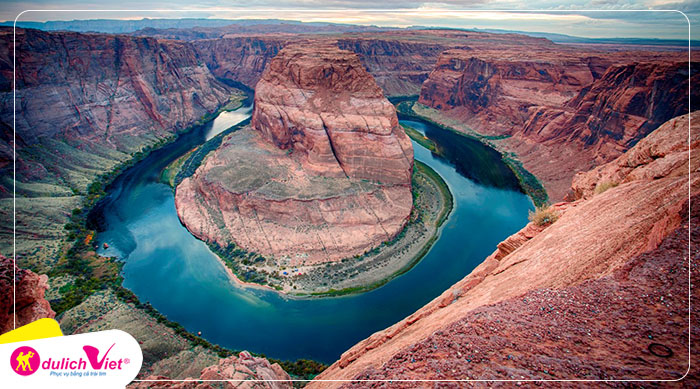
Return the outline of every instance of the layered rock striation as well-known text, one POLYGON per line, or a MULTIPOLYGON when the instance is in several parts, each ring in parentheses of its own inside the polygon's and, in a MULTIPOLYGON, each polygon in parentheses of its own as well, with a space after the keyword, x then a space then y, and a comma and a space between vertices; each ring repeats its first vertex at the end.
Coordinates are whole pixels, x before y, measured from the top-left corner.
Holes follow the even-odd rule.
MULTIPOLYGON (((448 121, 453 120, 482 134, 504 138, 495 143, 502 148, 516 153, 527 168, 542 180, 552 199, 561 200, 567 191, 573 175, 615 158, 665 121, 688 112, 688 83, 697 83, 699 67, 695 61, 691 63, 689 81, 688 62, 681 54, 673 53, 663 56, 649 52, 608 53, 576 51, 563 47, 541 45, 529 51, 521 50, 498 52, 492 49, 448 50, 443 53, 422 88, 419 103, 442 112, 448 121)), ((694 105, 691 110, 699 109, 694 105)))
MULTIPOLYGON (((616 160, 577 177, 573 184, 578 200, 553 206, 560 218, 549 226, 529 225, 499 245, 498 249, 470 274, 420 310, 386 330, 375 333, 343 354, 341 359, 316 378, 326 379, 679 379, 685 374, 688 362, 688 292, 689 272, 694 283, 699 275, 695 267, 689 268, 689 255, 696 261, 700 191, 700 159, 695 155, 699 144, 700 115, 693 114, 690 146, 688 142, 688 114, 667 122, 616 160), (593 193, 590 188, 613 177, 619 184, 593 193)), ((695 328, 689 333, 694 343, 700 336, 695 328)), ((329 387, 328 382, 320 382, 310 387, 329 387)))
POLYGON ((280 148, 298 154, 307 167, 329 177, 343 177, 380 181, 391 184, 410 185, 413 158, 411 143, 399 125, 394 107, 385 97, 371 76, 362 66, 357 56, 332 44, 316 44, 309 47, 299 45, 289 46, 271 61, 267 70, 256 87, 255 109, 252 118, 252 125, 266 140, 280 148))
POLYGON ((360 254, 395 236, 405 226, 412 209, 411 180, 413 161, 412 145, 400 126, 394 109, 354 54, 330 44, 288 45, 270 62, 256 88, 255 107, 250 128, 233 133, 197 170, 193 176, 185 180, 177 187, 176 202, 179 216, 188 229, 201 239, 225 247, 233 243, 247 250, 275 258, 278 262, 298 265, 333 261, 360 254))
POLYGON ((241 83, 251 89, 255 87, 268 63, 293 37, 283 34, 279 36, 255 36, 225 37, 214 39, 198 40, 191 42, 212 73, 218 78, 241 83))
POLYGON ((199 389, 241 387, 259 389, 289 389, 293 387, 291 378, 278 363, 272 364, 266 359, 261 357, 254 357, 246 351, 242 351, 239 355, 221 359, 217 364, 209 366, 203 369, 199 377, 189 377, 179 381, 169 381, 169 377, 157 376, 148 376, 144 380, 152 380, 132 384, 127 387, 134 389, 160 388, 199 389))
MULTIPOLYGON (((195 120, 212 111, 228 100, 231 90, 223 84, 217 82, 189 43, 103 34, 82 34, 69 32, 51 33, 34 30, 17 30, 17 93, 16 130, 26 144, 35 144, 39 138, 50 137, 106 144, 118 150, 129 148, 126 138, 147 134, 165 134, 186 128, 195 120)), ((2 65, 0 82, 3 92, 12 92, 12 50, 1 53, 2 65)), ((1 118, 4 123, 12 123, 12 93, 2 95, 3 110, 1 118)), ((12 29, 4 29, 0 35, 6 50, 12 47, 12 29)))
POLYGON ((44 275, 38 275, 29 270, 17 268, 12 260, 0 255, 0 335, 7 332, 43 318, 55 318, 55 313, 51 308, 49 303, 44 297, 45 292, 48 288, 48 277, 44 275))
POLYGON ((49 32, 27 29, 16 29, 16 108, 13 99, 13 28, 1 28, 0 33, 0 107, 0 217, 3 221, 0 231, 0 251, 6 254, 12 250, 12 230, 4 227, 11 226, 12 208, 10 200, 14 188, 18 196, 17 211, 17 258, 54 258, 58 243, 65 233, 63 229, 71 210, 79 205, 81 199, 76 195, 85 194, 87 186, 99 175, 109 171, 146 146, 152 145, 185 129, 227 102, 234 90, 218 81, 201 60, 190 43, 117 35, 64 32, 49 32), (17 186, 12 186, 13 146, 16 146, 17 186), (16 144, 13 145, 13 123, 15 119, 16 144))

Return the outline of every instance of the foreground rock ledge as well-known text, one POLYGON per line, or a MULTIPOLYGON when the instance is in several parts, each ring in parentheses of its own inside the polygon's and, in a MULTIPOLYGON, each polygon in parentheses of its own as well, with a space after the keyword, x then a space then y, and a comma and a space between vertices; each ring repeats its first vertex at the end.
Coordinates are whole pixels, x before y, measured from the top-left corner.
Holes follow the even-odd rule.
POLYGON ((255 105, 251 126, 229 136, 195 173, 177 187, 176 202, 179 218, 197 238, 225 247, 232 243, 245 249, 273 258, 286 265, 309 265, 338 260, 363 253, 394 237, 406 224, 412 208, 411 181, 413 154, 411 142, 400 127, 394 108, 354 54, 338 48, 333 44, 315 42, 311 45, 295 45, 284 48, 269 64, 256 88, 255 105))
MULTIPOLYGON (((688 152, 688 114, 665 123, 622 156, 587 173, 578 175, 572 184, 578 200, 555 205, 560 219, 547 227, 530 224, 500 244, 497 250, 470 274, 411 316, 355 345, 317 378, 338 380, 467 379, 676 379, 683 377, 688 365, 688 271, 695 285, 698 281, 697 265, 689 269, 688 254, 696 263, 700 215, 700 159, 698 155, 700 116, 695 111, 691 128, 691 159, 688 152)), ((309 388, 348 387, 380 387, 378 383, 311 382, 309 388)), ((696 327, 690 332, 694 344, 700 336, 696 327)), ((692 366, 698 364, 698 356, 693 355, 692 366)))

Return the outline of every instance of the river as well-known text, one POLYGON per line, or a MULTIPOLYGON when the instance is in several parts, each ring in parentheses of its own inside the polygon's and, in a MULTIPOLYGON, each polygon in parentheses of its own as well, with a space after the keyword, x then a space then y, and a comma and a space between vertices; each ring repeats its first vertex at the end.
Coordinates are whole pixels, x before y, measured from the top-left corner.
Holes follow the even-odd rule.
POLYGON ((176 213, 172 188, 159 182, 160 171, 172 161, 214 135, 249 117, 250 106, 220 115, 209 123, 179 137, 176 141, 157 150, 119 176, 107 189, 107 195, 95 210, 100 227, 98 235, 99 253, 117 257, 124 261, 123 286, 133 291, 142 302, 149 302, 160 312, 193 333, 200 331, 207 341, 237 350, 247 350, 276 358, 292 360, 303 358, 331 363, 358 341, 405 318, 469 273, 493 251, 498 243, 525 225, 533 202, 520 191, 515 178, 495 152, 475 141, 463 142, 464 137, 431 126, 427 123, 401 120, 435 141, 440 147, 443 158, 414 143, 415 158, 427 164, 439 173, 447 183, 454 196, 454 209, 442 228, 439 238, 424 258, 411 270, 380 288, 363 294, 320 299, 292 299, 268 290, 242 287, 233 282, 207 245, 193 237, 181 224, 176 213), (108 249, 102 249, 102 242, 110 244, 108 249))

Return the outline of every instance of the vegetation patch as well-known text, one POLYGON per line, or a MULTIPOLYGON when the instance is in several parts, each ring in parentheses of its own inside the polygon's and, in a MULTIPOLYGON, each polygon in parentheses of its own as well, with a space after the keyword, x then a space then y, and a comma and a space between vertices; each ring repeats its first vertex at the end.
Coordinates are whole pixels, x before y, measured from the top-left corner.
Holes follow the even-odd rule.
POLYGON ((543 206, 549 202, 548 194, 543 186, 537 177, 524 168, 520 161, 512 157, 502 156, 504 163, 514 172, 526 194, 530 196, 535 206, 543 206))
POLYGON ((603 182, 598 182, 594 190, 594 194, 599 194, 604 192, 611 188, 618 186, 618 183, 611 181, 601 181, 603 182))
MULTIPOLYGON (((524 192, 532 199, 535 206, 542 206, 548 203, 548 195, 544 187, 537 177, 524 168, 521 162, 516 159, 514 155, 508 155, 500 150, 492 141, 503 139, 510 137, 509 135, 489 136, 480 134, 473 130, 462 125, 460 126, 464 131, 457 130, 456 128, 438 122, 426 114, 433 110, 417 103, 417 99, 407 97, 398 100, 395 104, 400 118, 413 119, 421 120, 429 123, 438 128, 477 140, 500 153, 503 161, 513 172, 516 176, 524 192)), ((429 147, 419 142, 422 145, 427 148, 429 147)), ((411 136, 408 131, 407 135, 411 136)), ((419 136, 423 135, 418 132, 419 136)))
POLYGON ((554 208, 548 205, 542 205, 544 206, 539 206, 533 211, 529 211, 528 218, 533 223, 538 226, 546 226, 551 224, 555 222, 558 218, 558 213, 554 209, 554 208))
POLYGON ((438 153, 438 149, 436 144, 432 140, 428 138, 418 131, 411 127, 406 125, 400 125, 403 127, 406 134, 413 140, 422 146, 434 153, 438 153))

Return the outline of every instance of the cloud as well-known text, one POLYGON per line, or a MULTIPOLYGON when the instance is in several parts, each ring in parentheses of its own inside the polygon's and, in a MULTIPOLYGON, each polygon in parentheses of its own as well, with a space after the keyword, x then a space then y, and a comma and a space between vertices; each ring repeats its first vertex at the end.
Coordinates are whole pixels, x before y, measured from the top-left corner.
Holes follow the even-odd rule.
POLYGON ((413 25, 455 27, 470 28, 474 27, 562 33, 590 37, 635 37, 682 38, 687 37, 687 23, 682 15, 672 12, 618 12, 622 10, 640 10, 678 9, 687 13, 693 23, 700 22, 700 2, 684 0, 645 0, 641 1, 621 0, 576 0, 569 2, 546 0, 531 0, 527 2, 508 0, 487 1, 483 0, 440 0, 436 1, 364 0, 353 1, 347 0, 250 0, 234 9, 230 2, 210 0, 198 0, 195 5, 191 0, 121 0, 117 2, 103 3, 96 0, 76 0, 59 2, 54 0, 5 1, 0 12, 0 19, 11 20, 23 9, 103 9, 107 8, 134 9, 161 9, 157 12, 115 12, 109 13, 87 12, 37 12, 23 15, 22 20, 62 20, 104 18, 139 19, 144 17, 159 18, 198 17, 221 18, 280 18, 307 21, 317 21, 403 27, 413 25), (190 8, 188 13, 166 11, 190 8), (594 9, 605 10, 609 12, 590 12, 594 9), (519 12, 530 9, 538 12, 519 12))

